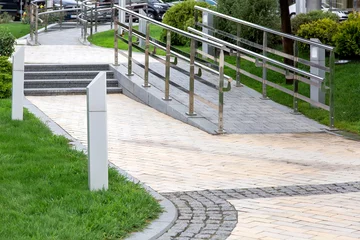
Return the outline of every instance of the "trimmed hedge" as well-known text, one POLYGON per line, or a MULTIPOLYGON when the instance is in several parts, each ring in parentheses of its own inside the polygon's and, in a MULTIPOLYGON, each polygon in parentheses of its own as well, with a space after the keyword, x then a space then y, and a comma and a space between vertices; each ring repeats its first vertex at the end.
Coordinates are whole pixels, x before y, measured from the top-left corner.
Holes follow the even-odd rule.
POLYGON ((0 56, 0 99, 5 98, 7 98, 11 96, 12 78, 12 66, 10 62, 8 61, 8 57, 0 56))
MULTIPOLYGON (((318 38, 321 42, 321 43, 333 46, 335 46, 335 42, 333 40, 333 36, 337 33, 338 29, 338 23, 330 19, 326 18, 325 19, 321 19, 310 23, 301 25, 297 35, 304 38, 308 39, 313 38, 318 38)), ((305 46, 309 47, 309 44, 305 46)))
POLYGON ((338 28, 337 34, 334 36, 333 41, 335 42, 337 55, 338 54, 343 57, 354 58, 360 58, 360 14, 350 14, 349 19, 341 23, 338 28))
POLYGON ((5 56, 10 57, 14 51, 15 50, 14 48, 15 38, 10 32, 8 29, 0 26, 0 56, 5 56))
MULTIPOLYGON (((204 2, 197 2, 193 0, 188 0, 177 4, 171 7, 166 13, 164 17, 163 22, 164 23, 182 30, 187 31, 188 26, 194 27, 195 20, 194 17, 195 5, 201 6, 209 9, 210 5, 204 2)), ((174 45, 183 46, 189 43, 191 39, 172 32, 171 35, 171 44, 174 45)), ((165 42, 166 40, 166 32, 164 29, 161 35, 161 40, 165 42)), ((201 21, 201 16, 199 16, 199 21, 201 21)))
POLYGON ((292 30, 294 34, 297 34, 298 30, 300 29, 301 25, 307 24, 323 19, 327 18, 332 20, 336 22, 339 22, 339 18, 336 14, 329 12, 324 12, 321 10, 315 10, 317 11, 312 11, 308 13, 305 14, 303 13, 297 15, 291 20, 292 30))

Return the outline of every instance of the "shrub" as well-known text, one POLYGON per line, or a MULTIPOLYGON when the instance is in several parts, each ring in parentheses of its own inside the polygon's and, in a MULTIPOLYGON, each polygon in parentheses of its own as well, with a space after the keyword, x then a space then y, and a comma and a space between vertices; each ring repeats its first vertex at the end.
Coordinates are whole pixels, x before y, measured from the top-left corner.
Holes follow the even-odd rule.
MULTIPOLYGON (((188 0, 177 4, 172 7, 166 12, 163 22, 164 23, 182 30, 186 31, 189 26, 193 27, 195 22, 194 17, 194 9, 195 5, 208 8, 211 6, 204 2, 196 2, 193 0, 188 0)), ((171 35, 171 44, 176 45, 185 45, 191 40, 188 38, 172 32, 171 35)), ((166 42, 166 31, 164 30, 161 35, 161 40, 166 42)), ((201 19, 199 16, 199 22, 201 19)))
MULTIPOLYGON (((0 12, 0 24, 3 23, 8 23, 14 20, 14 18, 6 12, 0 12)), ((2 8, 2 6, 0 6, 0 11, 2 8)))
MULTIPOLYGON (((278 0, 235 0, 218 0, 218 11, 224 14, 246 21, 266 27, 271 29, 280 30, 280 21, 278 5, 278 0)), ((240 36, 250 41, 262 44, 263 32, 258 30, 241 25, 241 32, 240 36)), ((225 31, 234 35, 237 35, 237 25, 233 22, 227 20, 221 19, 216 19, 217 25, 217 29, 225 31)), ((269 34, 268 37, 268 42, 270 46, 274 41, 273 36, 269 34)))
POLYGON ((8 57, 0 56, 0 99, 3 98, 7 98, 11 96, 12 77, 11 72, 12 74, 12 66, 10 62, 8 61, 8 57))
MULTIPOLYGON (((335 44, 333 40, 333 36, 335 35, 338 30, 338 23, 330 19, 326 18, 325 19, 321 19, 310 23, 301 25, 297 35, 301 37, 309 39, 312 38, 317 38, 324 44, 335 46, 335 44)), ((308 45, 305 46, 308 47, 308 45)))
POLYGON ((11 56, 14 51, 14 48, 15 38, 10 32, 7 28, 0 27, 0 56, 11 56))
POLYGON ((308 13, 305 14, 303 13, 297 15, 291 20, 292 30, 294 34, 297 34, 298 30, 300 29, 301 25, 310 23, 318 20, 327 18, 337 22, 339 22, 339 18, 336 14, 329 12, 325 12, 321 10, 315 10, 317 11, 312 11, 308 13))
POLYGON ((346 21, 342 22, 338 28, 338 32, 335 35, 333 39, 335 43, 336 49, 337 54, 338 54, 343 57, 358 58, 360 57, 360 19, 359 14, 355 14, 357 15, 350 15, 349 19, 346 21))

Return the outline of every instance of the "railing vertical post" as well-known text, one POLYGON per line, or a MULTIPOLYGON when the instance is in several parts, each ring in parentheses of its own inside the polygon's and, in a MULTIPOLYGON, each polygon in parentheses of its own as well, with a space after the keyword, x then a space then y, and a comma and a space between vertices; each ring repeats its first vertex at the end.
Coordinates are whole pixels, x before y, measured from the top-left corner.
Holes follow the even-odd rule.
POLYGON ((219 62, 219 92, 218 119, 218 129, 216 132, 219 134, 223 134, 225 133, 224 128, 223 116, 224 100, 224 94, 223 90, 224 84, 224 50, 222 49, 220 49, 219 62))
POLYGON ((86 43, 87 39, 87 34, 88 24, 87 19, 84 23, 84 43, 86 43))
POLYGON ((38 13, 38 8, 39 7, 35 6, 35 45, 38 45, 38 20, 39 22, 38 13))
MULTIPOLYGON (((241 64, 241 55, 240 51, 237 51, 236 66, 236 87, 240 87, 244 85, 241 84, 241 76, 240 72, 241 64)), ((237 46, 240 46, 240 39, 239 39, 241 35, 241 25, 239 24, 237 24, 237 46)))
POLYGON ((114 0, 111 0, 111 14, 110 29, 114 28, 113 27, 113 23, 115 19, 115 11, 114 4, 114 0))
POLYGON ((133 18, 132 14, 129 14, 129 24, 128 41, 128 74, 126 75, 131 76, 133 75, 132 70, 132 34, 133 18))
POLYGON ((118 35, 117 37, 118 33, 118 20, 115 16, 114 23, 114 65, 117 66, 119 65, 118 58, 118 35))
POLYGON ((79 20, 80 21, 78 17, 79 17, 79 12, 78 7, 79 9, 79 2, 78 4, 79 0, 76 0, 76 9, 77 7, 76 14, 77 18, 76 19, 76 26, 77 28, 79 24, 79 20))
POLYGON ((145 48, 145 60, 144 77, 144 84, 141 86, 145 87, 149 87, 152 85, 150 85, 148 80, 149 76, 149 55, 150 37, 150 24, 147 20, 146 25, 146 31, 145 48))
POLYGON ((34 37, 34 5, 32 4, 30 4, 30 38, 33 43, 34 37))
POLYGON ((335 80, 335 56, 334 51, 333 49, 330 53, 330 66, 329 64, 330 70, 329 78, 330 94, 329 98, 330 116, 330 128, 333 129, 335 128, 334 124, 334 120, 335 108, 334 102, 335 80))
MULTIPOLYGON (((262 99, 268 99, 267 94, 267 87, 266 83, 267 79, 267 73, 266 62, 267 61, 263 60, 263 64, 262 79, 262 99)), ((263 36, 263 56, 267 56, 267 32, 264 31, 263 36)))
MULTIPOLYGON (((62 26, 63 16, 63 12, 60 12, 59 22, 60 28, 60 30, 62 30, 62 26)), ((60 7, 61 11, 63 8, 63 4, 62 0, 60 0, 60 7)))
POLYGON ((95 3, 95 32, 97 32, 98 22, 98 7, 99 1, 97 0, 95 3))
POLYGON ((171 40, 171 34, 170 30, 167 30, 166 37, 167 35, 166 42, 166 55, 165 72, 165 95, 163 99, 163 100, 168 101, 172 100, 169 95, 169 91, 170 73, 170 56, 171 56, 170 52, 171 40))
POLYGON ((195 71, 195 62, 196 48, 195 39, 192 38, 191 40, 190 49, 190 73, 189 92, 189 110, 186 114, 189 116, 195 116, 196 114, 194 111, 194 89, 195 71))
MULTIPOLYGON (((293 85, 293 108, 294 114, 298 114, 298 100, 297 96, 298 92, 298 78, 296 73, 292 73, 294 74, 293 85)), ((294 64, 293 62, 295 68, 297 68, 298 62, 297 63, 298 51, 298 42, 296 41, 294 41, 294 64)))
POLYGON ((92 37, 93 33, 93 24, 94 16, 93 12, 94 8, 92 7, 91 6, 90 17, 90 37, 92 37))

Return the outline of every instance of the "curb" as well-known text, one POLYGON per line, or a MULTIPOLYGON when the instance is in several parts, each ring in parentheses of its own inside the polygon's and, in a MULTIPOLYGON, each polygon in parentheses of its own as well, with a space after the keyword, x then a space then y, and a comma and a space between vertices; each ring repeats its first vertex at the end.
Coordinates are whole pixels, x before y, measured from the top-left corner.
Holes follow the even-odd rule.
MULTIPOLYGON (((147 192, 159 202, 164 211, 159 217, 158 219, 153 221, 141 232, 132 233, 126 240, 155 240, 166 232, 174 223, 178 217, 178 213, 176 208, 173 203, 164 197, 148 186, 147 186, 123 170, 113 164, 109 161, 109 166, 115 169, 122 175, 127 178, 131 182, 141 185, 147 192)), ((87 148, 74 138, 44 113, 37 107, 33 104, 26 98, 24 98, 24 107, 38 118, 49 127, 52 132, 56 135, 60 135, 66 137, 70 142, 74 149, 87 153, 87 148)))

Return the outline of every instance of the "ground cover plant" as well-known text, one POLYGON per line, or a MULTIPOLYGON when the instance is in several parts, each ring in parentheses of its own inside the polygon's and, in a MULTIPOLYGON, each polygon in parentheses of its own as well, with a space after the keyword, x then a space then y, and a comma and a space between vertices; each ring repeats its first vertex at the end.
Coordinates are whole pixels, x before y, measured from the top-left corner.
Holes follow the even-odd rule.
POLYGON ((109 170, 109 191, 92 192, 88 191, 87 170, 87 162, 86 157, 83 153, 70 149, 68 141, 64 137, 54 136, 46 126, 31 114, 25 112, 24 121, 11 121, 11 101, 3 98, 0 102, 0 231, 1 239, 122 239, 130 233, 141 229, 151 220, 156 218, 161 210, 157 202, 138 185, 128 182, 113 169, 109 170))

